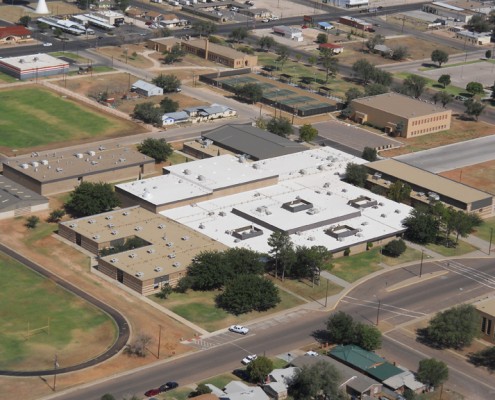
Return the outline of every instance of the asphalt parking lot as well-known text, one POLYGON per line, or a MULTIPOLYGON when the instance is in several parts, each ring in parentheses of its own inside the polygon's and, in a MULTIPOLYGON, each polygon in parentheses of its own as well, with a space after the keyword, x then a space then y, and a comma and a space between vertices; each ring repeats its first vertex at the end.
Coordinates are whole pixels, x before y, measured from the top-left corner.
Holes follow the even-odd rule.
POLYGON ((360 157, 365 147, 369 147, 379 149, 401 147, 402 143, 396 140, 383 135, 379 135, 368 131, 357 126, 338 121, 332 121, 328 122, 318 123, 312 125, 319 131, 319 135, 315 142, 333 147, 360 157))

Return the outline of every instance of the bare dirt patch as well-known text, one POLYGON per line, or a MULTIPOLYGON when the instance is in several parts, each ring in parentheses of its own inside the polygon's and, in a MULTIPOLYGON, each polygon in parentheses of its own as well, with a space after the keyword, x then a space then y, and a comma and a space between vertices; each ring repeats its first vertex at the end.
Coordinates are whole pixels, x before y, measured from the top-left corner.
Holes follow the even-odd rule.
MULTIPOLYGON (((50 236, 33 242, 27 242, 23 239, 28 236, 24 217, 12 220, 0 221, 0 241, 16 249, 29 258, 41 264, 58 275, 117 309, 125 315, 129 322, 133 336, 140 332, 150 335, 153 339, 150 347, 156 354, 159 325, 163 325, 161 345, 161 359, 192 350, 179 342, 184 338, 190 338, 194 336, 194 331, 182 325, 166 315, 112 284, 90 273, 88 258, 84 256, 78 251, 50 236), (50 250, 45 252, 40 252, 41 249, 50 250)), ((80 384, 85 383, 154 362, 156 358, 150 353, 146 358, 130 358, 126 355, 120 354, 104 363, 84 371, 61 375, 57 376, 57 389, 61 390, 80 384)), ((52 393, 51 388, 38 377, 32 378, 14 378, 0 377, 1 398, 10 399, 14 398, 35 399, 52 393)), ((87 338, 82 335, 78 338, 88 346, 92 346, 92 339, 86 343, 87 338)), ((46 218, 48 213, 38 214, 42 218, 46 218)), ((65 354, 59 354, 59 358, 63 358, 65 354)))
POLYGON ((495 161, 491 161, 482 163, 461 168, 448 171, 441 172, 440 175, 473 187, 490 193, 495 195, 495 161))
POLYGON ((493 135, 494 133, 492 125, 479 121, 466 121, 456 118, 458 117, 453 115, 451 129, 447 131, 439 132, 414 138, 404 139, 406 138, 395 138, 400 142, 404 143, 404 147, 381 152, 380 154, 385 157, 394 157, 400 155, 442 146, 486 136, 493 135))
POLYGON ((142 54, 146 49, 144 46, 136 44, 127 44, 122 46, 100 47, 97 52, 104 54, 106 56, 130 65, 137 68, 146 69, 153 67, 153 63, 146 57, 142 54))
MULTIPOLYGON (((1 19, 14 23, 19 21, 20 17, 25 16, 30 16, 34 18, 40 17, 36 14, 34 12, 37 6, 37 2, 29 2, 25 6, 7 5, 1 7, 1 19)), ((51 15, 63 15, 74 14, 82 11, 73 3, 71 3, 60 1, 53 2, 46 2, 51 15)))

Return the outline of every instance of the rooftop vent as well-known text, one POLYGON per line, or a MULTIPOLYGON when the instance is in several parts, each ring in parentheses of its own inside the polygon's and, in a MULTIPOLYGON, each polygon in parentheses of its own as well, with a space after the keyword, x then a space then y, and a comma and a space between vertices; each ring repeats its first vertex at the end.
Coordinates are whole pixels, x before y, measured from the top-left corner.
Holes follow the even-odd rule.
POLYGON ((148 249, 147 252, 147 253, 151 254, 155 253, 155 249, 151 248, 152 249, 148 249))
POLYGON ((137 255, 134 253, 130 253, 129 256, 131 258, 136 258, 137 255))
POLYGON ((111 264, 112 263, 114 263, 118 262, 118 258, 114 258, 110 259, 111 264))
POLYGON ((104 218, 108 220, 109 220, 113 218, 113 216, 112 215, 108 215, 104 218))
POLYGON ((92 238, 95 240, 98 240, 100 237, 100 235, 96 234, 95 236, 94 234, 92 238))
POLYGON ((158 227, 160 229, 164 229, 165 227, 165 225, 163 224, 159 224, 158 227))
POLYGON ((144 272, 138 272, 134 275, 137 277, 140 277, 144 276, 144 272))
POLYGON ((114 230, 112 231, 111 232, 112 235, 117 235, 118 233, 118 231, 116 230, 114 230))
POLYGON ((183 236, 181 239, 185 241, 189 240, 189 236, 183 236))
POLYGON ((180 262, 175 262, 171 265, 174 267, 179 267, 181 265, 180 262))
POLYGON ((156 272, 161 272, 162 271, 162 267, 158 267, 160 266, 154 268, 155 273, 156 272))

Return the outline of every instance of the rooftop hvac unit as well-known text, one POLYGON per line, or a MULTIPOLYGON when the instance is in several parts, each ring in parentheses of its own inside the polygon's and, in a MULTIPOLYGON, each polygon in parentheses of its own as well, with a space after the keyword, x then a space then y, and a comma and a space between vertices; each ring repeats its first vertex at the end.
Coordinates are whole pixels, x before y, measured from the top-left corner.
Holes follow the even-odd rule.
POLYGON ((94 235, 93 238, 95 240, 97 240, 101 237, 98 235, 94 235))
POLYGON ((330 187, 330 183, 328 182, 326 182, 323 186, 323 188, 329 188, 330 187))
POLYGON ((154 270, 156 272, 161 272, 162 271, 162 267, 155 267, 154 270))
POLYGON ((122 215, 127 216, 130 214, 129 211, 124 211, 122 214, 122 215))
POLYGON ((142 229, 142 227, 141 226, 137 226, 133 229, 136 231, 141 231, 142 229))
POLYGON ((347 189, 345 188, 344 187, 341 191, 345 193, 346 191, 347 193, 347 189))
POLYGON ((197 179, 200 181, 204 181, 206 180, 205 176, 201 175, 198 175, 197 179))
POLYGON ((132 258, 136 258, 136 254, 134 253, 132 253, 128 255, 130 256, 128 257, 132 258))
POLYGON ((204 229, 205 227, 205 226, 202 222, 199 226, 199 229, 204 229))
POLYGON ((20 163, 20 167, 23 169, 27 169, 29 168, 29 164, 25 163, 21 164, 20 163))
POLYGON ((155 249, 151 248, 152 249, 148 249, 147 252, 147 253, 151 254, 155 253, 155 249))
POLYGON ((384 203, 383 202, 379 202, 378 206, 379 205, 380 206, 384 206, 384 203))
POLYGON ((173 242, 169 242, 165 245, 170 248, 171 247, 173 247, 174 243, 173 242))
POLYGON ((119 160, 117 160, 121 163, 123 163, 127 160, 124 158, 119 158, 119 160))
POLYGON ((77 226, 77 224, 73 223, 68 226, 71 228, 76 228, 77 226))
POLYGON ((83 154, 81 153, 76 153, 75 156, 76 158, 81 159, 83 158, 83 154))
POLYGON ((164 229, 165 227, 165 225, 163 224, 159 224, 158 227, 160 229, 164 229))
POLYGON ((181 239, 185 241, 189 240, 189 236, 183 236, 181 239))
POLYGON ((88 153, 87 154, 91 156, 95 156, 96 155, 95 151, 90 150, 86 152, 88 153))
POLYGON ((176 258, 176 254, 174 253, 172 253, 168 255, 169 260, 170 259, 172 259, 176 258))
POLYGON ((191 170, 187 169, 186 169, 182 172, 186 175, 190 175, 191 174, 191 170))
POLYGON ((137 277, 140 277, 144 276, 144 272, 138 272, 134 275, 137 277))
POLYGON ((98 163, 98 161, 93 160, 92 162, 91 160, 91 165, 97 165, 98 163))
POLYGON ((220 211, 222 212, 219 212, 219 215, 223 217, 227 215, 226 214, 224 211, 220 211))
POLYGON ((91 220, 88 220, 89 225, 90 224, 93 224, 97 221, 93 219, 89 219, 91 220))
POLYGON ((57 168, 56 167, 56 172, 62 172, 63 170, 63 168, 59 168, 61 167, 57 168))
POLYGON ((111 231, 112 236, 113 235, 117 235, 118 231, 116 230, 112 230, 114 231, 111 231))
POLYGON ((38 167, 39 165, 39 163, 35 161, 34 161, 30 163, 32 164, 31 165, 34 167, 38 167))
POLYGON ((367 221, 365 221, 360 224, 363 226, 365 226, 369 224, 367 221))
POLYGON ((331 196, 333 193, 330 191, 328 191, 325 193, 329 196, 331 196))
POLYGON ((397 208, 394 212, 398 214, 399 214, 402 212, 398 209, 397 208))
POLYGON ((174 267, 179 267, 181 265, 180 262, 175 262, 171 265, 174 267))
POLYGON ((106 226, 109 228, 113 228, 115 225, 112 223, 110 223, 106 226))
POLYGON ((118 262, 118 259, 117 258, 114 258, 110 259, 111 264, 112 263, 114 263, 118 262))
POLYGON ((388 216, 385 214, 381 214, 382 219, 383 218, 386 218, 388 216))
POLYGON ((112 215, 108 215, 104 218, 108 220, 109 220, 113 218, 113 216, 112 215))
POLYGON ((107 149, 103 146, 99 146, 98 150, 102 151, 107 149))

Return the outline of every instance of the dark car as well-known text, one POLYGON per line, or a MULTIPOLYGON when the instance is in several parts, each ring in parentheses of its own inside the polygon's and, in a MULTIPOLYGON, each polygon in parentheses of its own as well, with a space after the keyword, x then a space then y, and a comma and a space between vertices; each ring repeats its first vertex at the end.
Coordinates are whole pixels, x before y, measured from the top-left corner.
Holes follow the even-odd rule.
POLYGON ((144 393, 146 394, 143 394, 147 397, 149 397, 157 395, 161 393, 160 389, 151 389, 144 393))
POLYGON ((178 387, 180 385, 176 382, 167 382, 159 387, 160 394, 162 392, 164 392, 169 391, 174 389, 178 387))

